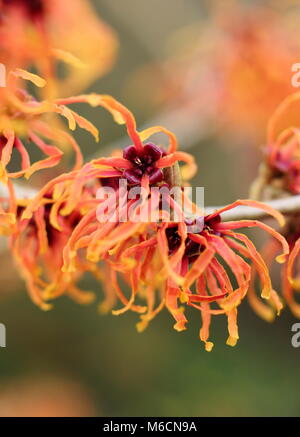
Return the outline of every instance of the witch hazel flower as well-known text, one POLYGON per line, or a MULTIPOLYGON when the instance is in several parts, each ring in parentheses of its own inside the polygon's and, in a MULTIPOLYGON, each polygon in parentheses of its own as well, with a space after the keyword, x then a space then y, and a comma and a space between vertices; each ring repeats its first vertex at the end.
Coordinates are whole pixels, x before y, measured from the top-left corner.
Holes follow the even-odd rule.
MULTIPOLYGON (((261 199, 286 197, 300 193, 300 130, 299 126, 298 115, 300 108, 300 93, 297 92, 290 95, 279 105, 269 121, 268 128, 267 145, 264 149, 264 161, 261 166, 259 175, 252 188, 252 195, 257 198, 261 199)), ((286 225, 282 232, 288 243, 290 250, 290 255, 288 261, 282 266, 281 273, 281 285, 283 298, 295 316, 300 318, 300 305, 297 299, 297 294, 299 291, 299 250, 300 224, 299 213, 288 214, 286 221, 286 225)), ((280 249, 277 241, 272 238, 265 245, 262 250, 265 255, 269 270, 272 266, 274 257, 280 249)), ((269 308, 267 308, 260 302, 251 290, 250 299, 257 310, 265 319, 271 319, 272 315, 269 308)))
MULTIPOLYGON (((261 255, 247 236, 236 231, 243 228, 258 227, 271 234, 282 248, 282 255, 277 257, 278 262, 284 262, 289 249, 284 237, 265 224, 254 220, 243 220, 224 223, 221 218, 222 213, 239 205, 250 205, 262 209, 278 220, 282 226, 284 220, 281 214, 259 202, 247 200, 239 200, 212 214, 192 220, 188 219, 178 223, 150 223, 143 227, 132 229, 126 239, 122 239, 122 227, 116 228, 105 238, 107 251, 104 257, 106 264, 106 298, 99 309, 112 309, 113 314, 119 315, 129 310, 140 314, 140 320, 137 324, 137 330, 142 331, 157 314, 166 307, 175 320, 174 329, 180 332, 186 329, 188 320, 185 309, 189 307, 199 310, 203 322, 199 334, 208 352, 214 346, 210 339, 210 326, 212 317, 224 314, 228 320, 228 345, 234 346, 238 339, 237 311, 239 306, 250 291, 253 275, 259 274, 261 295, 278 314, 282 307, 279 297, 273 289, 267 267, 261 255), (127 297, 122 290, 121 283, 128 284, 132 292, 127 297), (124 305, 120 308, 114 308, 118 300, 124 305)), ((123 232, 129 229, 129 224, 123 224, 123 232)))
POLYGON ((82 290, 78 283, 85 272, 89 271, 97 277, 99 277, 94 265, 83 259, 77 258, 76 263, 76 269, 71 273, 62 272, 63 260, 63 251, 75 227, 87 211, 93 194, 91 189, 85 189, 81 201, 76 210, 68 215, 61 216, 58 211, 64 206, 65 198, 61 193, 60 200, 54 206, 51 200, 53 194, 50 190, 30 219, 23 219, 22 215, 30 199, 17 200, 16 222, 14 226, 14 231, 9 238, 9 244, 17 267, 26 284, 30 296, 34 303, 42 309, 47 310, 51 309, 53 300, 64 294, 81 304, 88 304, 94 300, 94 293, 82 290))
POLYGON ((111 113, 115 121, 119 124, 125 124, 128 135, 133 144, 126 147, 122 155, 117 152, 110 157, 105 157, 97 158, 85 164, 76 175, 73 182, 69 198, 64 211, 71 211, 80 198, 81 189, 85 182, 90 178, 97 177, 97 172, 111 172, 110 183, 116 185, 120 178, 124 178, 128 181, 129 185, 141 185, 141 181, 144 180, 144 184, 154 185, 165 182, 170 184, 181 185, 181 175, 184 180, 190 179, 197 172, 197 167, 193 156, 187 153, 177 150, 177 140, 174 134, 167 129, 161 126, 157 126, 151 127, 140 132, 137 131, 135 118, 131 112, 123 105, 111 96, 95 94, 90 94, 55 100, 56 104, 65 107, 75 103, 87 103, 94 107, 103 107, 111 113), (142 144, 151 136, 157 133, 161 133, 166 134, 169 139, 169 144, 166 151, 161 147, 152 143, 142 144), (180 161, 186 163, 180 170, 180 174, 176 167, 180 161), (179 184, 177 179, 180 175, 179 184))
POLYGON ((274 217, 282 224, 284 220, 281 214, 261 203, 248 200, 239 200, 205 217, 202 228, 199 232, 188 232, 186 224, 172 225, 158 231, 157 237, 164 264, 169 276, 166 294, 166 305, 176 320, 175 329, 179 331, 184 330, 187 320, 179 305, 180 301, 201 311, 202 321, 202 327, 200 331, 200 338, 205 344, 206 350, 210 351, 213 345, 209 340, 209 328, 212 315, 225 314, 228 319, 229 336, 227 341, 228 345, 234 346, 238 338, 237 321, 237 308, 247 294, 252 274, 250 265, 257 271, 261 281, 261 294, 264 299, 270 300, 277 305, 277 312, 281 308, 279 300, 272 287, 268 270, 263 259, 251 241, 246 235, 236 232, 238 228, 259 227, 269 233, 277 239, 283 250, 283 255, 278 257, 278 262, 283 262, 289 251, 287 243, 281 235, 265 224, 255 220, 244 220, 229 222, 222 222, 221 216, 222 212, 232 209, 239 205, 250 205, 264 210, 274 217), (220 309, 211 309, 211 302, 216 302, 220 309))
POLYGON ((263 148, 263 160, 260 167, 258 176, 254 182, 251 191, 251 196, 260 199, 278 198, 300 193, 300 129, 297 114, 300 108, 300 93, 298 92, 290 95, 280 103, 270 118, 267 129, 267 137, 266 144, 263 148))
MULTIPOLYGON (((213 315, 223 314, 227 315, 229 334, 227 344, 234 346, 238 338, 237 321, 237 309, 249 290, 254 269, 260 277, 262 298, 270 301, 278 314, 282 306, 280 300, 272 287, 268 270, 263 259, 249 238, 237 232, 237 228, 257 227, 261 228, 276 238, 283 249, 283 255, 278 257, 278 262, 283 262, 288 252, 288 245, 282 236, 267 225, 254 220, 245 220, 223 223, 221 219, 222 212, 240 205, 249 205, 264 209, 283 224, 283 218, 280 213, 258 202, 246 200, 236 202, 196 222, 199 231, 189 232, 190 227, 193 223, 189 220, 179 223, 169 223, 135 224, 135 228, 128 222, 114 228, 100 229, 100 233, 89 236, 83 232, 86 221, 76 228, 77 250, 89 244, 94 236, 94 245, 90 253, 94 256, 98 244, 103 247, 102 258, 106 264, 107 278, 111 279, 105 286, 107 297, 101 307, 107 309, 116 303, 116 296, 123 304, 122 308, 113 310, 113 314, 118 315, 130 310, 141 314, 141 321, 137 324, 138 330, 143 330, 154 317, 166 306, 176 321, 174 328, 178 331, 184 330, 188 321, 183 310, 185 305, 198 309, 201 313, 203 326, 200 331, 200 337, 208 351, 212 349, 213 344, 209 339, 209 326, 213 315), (120 279, 131 287, 131 295, 126 298, 119 284, 120 279), (210 306, 214 301, 220 307, 216 309, 210 306)), ((89 259, 98 262, 100 257, 93 258, 89 259)))
MULTIPOLYGON (((178 151, 176 137, 165 128, 158 126, 138 132, 134 118, 130 111, 110 96, 92 94, 59 100, 56 104, 67 105, 78 102, 85 102, 95 106, 101 106, 110 111, 118 123, 125 124, 132 144, 106 158, 97 158, 85 164, 81 168, 62 175, 48 182, 33 199, 28 201, 19 220, 29 223, 41 209, 48 207, 50 224, 56 231, 63 232, 64 227, 59 224, 75 214, 77 218, 68 229, 64 242, 60 247, 58 280, 65 283, 66 278, 76 277, 77 272, 92 271, 104 285, 105 298, 100 307, 101 311, 112 310, 113 314, 119 315, 129 310, 140 314, 137 330, 142 331, 157 314, 166 307, 175 320, 174 328, 178 331, 185 331, 188 321, 185 309, 189 307, 200 311, 202 322, 200 337, 208 352, 214 347, 209 335, 212 316, 224 314, 228 321, 228 345, 234 346, 238 339, 237 315, 239 306, 253 288, 253 278, 258 275, 261 285, 260 289, 261 297, 267 301, 276 313, 280 312, 282 305, 277 293, 273 290, 267 266, 262 256, 248 237, 236 230, 246 228, 259 228, 267 232, 277 241, 283 253, 277 257, 278 262, 283 262, 289 251, 288 243, 276 230, 256 220, 241 220, 226 222, 222 220, 222 213, 241 205, 251 206, 262 209, 283 225, 284 219, 280 213, 260 202, 248 200, 239 200, 208 215, 191 201, 186 199, 190 211, 185 211, 169 189, 181 180, 180 176, 192 175, 196 168, 193 158, 189 154, 178 151), (149 137, 156 132, 164 132, 169 137, 169 146, 165 148, 149 141, 149 137), (142 221, 143 211, 153 211, 154 207, 158 212, 154 221, 149 214, 142 221), (159 189, 168 189, 163 204, 159 189), (108 211, 103 220, 99 220, 99 208, 103 211, 108 211), (136 189, 140 190, 136 198, 130 196, 130 191, 136 189), (109 189, 108 196, 99 196, 99 191, 104 192, 109 189), (187 166, 180 169, 178 161, 184 161, 187 166), (130 290, 129 296, 122 284, 127 284, 130 290), (120 220, 124 213, 128 219, 120 220), (119 216, 114 215, 118 206, 119 216), (176 213, 181 220, 174 220, 176 213)), ((64 293, 69 288, 59 289, 58 282, 53 282, 46 298, 51 299, 64 293)), ((180 185, 180 197, 185 198, 185 192, 180 185)), ((252 297, 253 308, 257 309, 256 301, 252 297)))
POLYGON ((180 161, 186 162, 186 166, 182 170, 182 175, 184 179, 189 179, 194 176, 197 169, 193 156, 187 153, 181 151, 177 151, 178 144, 175 135, 167 129, 161 126, 154 126, 139 132, 137 131, 135 118, 131 112, 123 105, 111 96, 107 95, 91 94, 56 100, 59 105, 68 105, 74 103, 87 103, 94 107, 100 106, 106 109, 113 115, 114 119, 117 123, 126 125, 127 132, 133 144, 125 148, 122 157, 118 156, 112 157, 95 159, 92 163, 96 166, 103 165, 115 168, 121 170, 127 180, 133 184, 138 184, 144 174, 150 180, 150 183, 157 183, 162 181, 162 170, 172 166, 180 161), (143 144, 149 137, 157 133, 163 133, 167 135, 169 139, 169 145, 166 151, 159 146, 152 143, 143 144))

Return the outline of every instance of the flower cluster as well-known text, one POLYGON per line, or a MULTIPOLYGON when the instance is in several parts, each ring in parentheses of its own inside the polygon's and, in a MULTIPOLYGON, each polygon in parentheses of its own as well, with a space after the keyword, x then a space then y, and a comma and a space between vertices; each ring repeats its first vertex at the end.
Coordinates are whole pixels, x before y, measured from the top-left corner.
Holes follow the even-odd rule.
POLYGON ((111 310, 117 315, 129 310, 136 312, 141 316, 136 328, 143 330, 154 316, 166 306, 175 320, 174 328, 178 331, 184 330, 188 321, 185 311, 186 306, 201 311, 202 321, 200 337, 209 352, 214 344, 209 340, 209 328, 212 315, 225 314, 228 319, 228 344, 234 346, 238 338, 237 309, 252 286, 251 280, 257 271, 261 281, 261 296, 270 302, 270 310, 278 314, 282 306, 278 296, 273 289, 265 262, 249 238, 236 230, 241 228, 258 227, 272 235, 282 247, 283 255, 277 259, 282 263, 289 250, 287 242, 280 234, 270 227, 258 221, 246 220, 222 222, 222 213, 239 205, 248 205, 263 209, 282 225, 284 220, 281 214, 259 202, 247 200, 240 200, 208 215, 182 193, 188 205, 189 213, 185 211, 170 190, 180 181, 179 174, 192 176, 196 169, 196 165, 191 155, 178 150, 175 135, 158 125, 138 133, 134 117, 130 111, 110 96, 100 95, 83 95, 76 98, 64 99, 57 103, 62 104, 84 101, 108 109, 119 123, 125 123, 132 144, 125 147, 123 153, 118 152, 107 158, 97 158, 68 173, 63 174, 51 180, 29 201, 22 208, 18 208, 17 231, 10 239, 11 246, 34 301, 43 309, 47 309, 50 301, 65 293, 85 302, 92 296, 79 290, 76 283, 84 272, 90 271, 99 279, 105 278, 104 284, 105 298, 100 307, 101 312, 111 310), (149 142, 148 138, 156 132, 165 132, 170 141, 168 148, 149 142), (159 192, 150 188, 167 189, 165 198, 168 209, 163 206, 159 192), (140 188, 135 197, 131 197, 131 188, 140 188), (108 196, 98 194, 108 188, 111 190, 108 196), (122 215, 130 211, 130 219, 122 220, 122 215), (122 290, 124 286, 131 289, 129 296, 122 290), (99 210, 109 212, 100 219, 99 210), (148 211, 157 213, 154 221, 148 211), (181 169, 178 165, 180 160, 186 164, 181 169), (121 309, 116 308, 118 300, 122 305, 121 309), (179 220, 174 219, 175 212, 179 220), (123 189, 121 182, 126 182, 123 189))
MULTIPOLYGON (((8 236, 9 247, 34 303, 44 310, 50 309, 54 300, 65 294, 82 304, 93 302, 95 294, 80 287, 80 279, 88 272, 103 283, 104 297, 98 308, 102 312, 112 311, 116 316, 131 310, 139 315, 137 330, 142 331, 159 312, 166 307, 175 321, 174 328, 179 332, 187 328, 189 309, 200 311, 202 322, 200 337, 207 351, 211 350, 210 326, 213 315, 226 315, 228 323, 228 345, 234 346, 239 338, 237 321, 238 309, 247 295, 253 309, 269 321, 282 309, 282 302, 272 285, 268 267, 275 252, 269 250, 265 259, 248 236, 239 230, 250 228, 262 229, 271 236, 279 263, 284 263, 291 249, 289 261, 284 268, 287 285, 284 292, 287 301, 299 315, 299 309, 293 300, 291 288, 299 283, 292 275, 300 246, 289 220, 287 240, 275 229, 255 219, 224 221, 224 212, 243 206, 259 208, 284 227, 285 221, 281 213, 256 200, 238 200, 213 212, 207 212, 188 197, 186 190, 197 169, 193 156, 179 149, 175 135, 165 127, 155 125, 139 132, 133 114, 112 96, 93 93, 70 96, 71 92, 87 85, 93 77, 106 69, 112 58, 115 41, 112 32, 94 18, 85 1, 73 0, 71 9, 63 0, 7 1, 0 2, 0 57, 15 53, 10 59, 7 87, 0 90, 1 105, 0 138, 0 180, 4 188, 0 201, 0 234, 8 236), (129 139, 124 151, 116 150, 108 157, 100 157, 84 162, 80 148, 70 132, 78 126, 88 131, 98 140, 98 128, 72 109, 72 105, 85 103, 94 108, 103 108, 111 114, 116 123, 125 125, 129 139), (17 193, 15 180, 28 179, 41 170, 46 174, 40 189, 23 197, 17 193), (79 77, 71 72, 64 80, 57 77, 55 68, 57 59, 79 67, 83 61, 89 71, 79 77), (78 37, 69 39, 69 30, 76 15, 82 16, 78 37), (71 149, 75 157, 73 167, 64 162, 64 153, 71 149), (154 143, 152 136, 159 133, 167 137, 168 145, 154 143), (41 72, 45 79, 26 70, 31 64, 41 72), (32 84, 46 91, 40 99, 33 89, 32 84), (262 299, 257 295, 255 284, 257 275, 260 281, 259 291, 262 299), (36 159, 35 148, 42 154, 42 159, 36 159), (68 129, 61 121, 62 116, 67 121, 68 129), (102 40, 106 49, 100 50, 102 40), (55 19, 55 31, 51 24, 55 19), (9 25, 16 22, 16 28, 9 25), (55 167, 55 173, 48 172, 55 167)), ((277 124, 272 120, 267 165, 284 180, 284 189, 298 193, 298 130, 292 127, 275 135, 277 124)))

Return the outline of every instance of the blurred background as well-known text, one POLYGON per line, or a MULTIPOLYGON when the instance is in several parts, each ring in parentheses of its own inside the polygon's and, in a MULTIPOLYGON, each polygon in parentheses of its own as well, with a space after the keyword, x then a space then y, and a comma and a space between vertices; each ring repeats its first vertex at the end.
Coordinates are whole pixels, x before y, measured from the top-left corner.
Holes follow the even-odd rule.
MULTIPOLYGON (((7 326, 7 348, 0 348, 0 416, 298 416, 300 411, 300 350, 291 346, 291 325, 296 321, 287 309, 272 325, 260 320, 244 302, 239 311, 240 340, 235 348, 226 347, 226 322, 222 317, 216 317, 212 324, 212 339, 216 345, 211 353, 206 353, 198 338, 201 317, 191 311, 188 330, 179 334, 172 329, 173 320, 166 310, 153 321, 144 333, 138 334, 135 329, 136 315, 127 313, 119 317, 98 315, 96 303, 85 308, 63 297, 57 300, 52 311, 44 313, 31 302, 7 252, 2 252, 0 267, 0 322, 7 326)), ((136 115, 138 126, 151 126, 155 119, 178 134, 181 146, 196 156, 200 171, 193 181, 193 186, 205 186, 205 205, 221 205, 239 198, 247 198, 249 186, 255 176, 265 138, 266 122, 277 104, 293 90, 291 83, 291 65, 300 61, 299 34, 296 24, 300 15, 295 1, 224 2, 191 0, 153 0, 149 2, 137 0, 93 0, 94 5, 100 15, 117 33, 120 45, 117 61, 112 71, 90 86, 89 91, 111 94, 130 108, 136 115)), ((95 123, 103 134, 100 146, 82 132, 75 133, 86 157, 107 153, 112 147, 126 145, 123 128, 114 124, 109 115, 86 107, 79 112, 95 123)), ((85 288, 96 290, 101 300, 102 292, 99 284, 86 278, 85 288)))

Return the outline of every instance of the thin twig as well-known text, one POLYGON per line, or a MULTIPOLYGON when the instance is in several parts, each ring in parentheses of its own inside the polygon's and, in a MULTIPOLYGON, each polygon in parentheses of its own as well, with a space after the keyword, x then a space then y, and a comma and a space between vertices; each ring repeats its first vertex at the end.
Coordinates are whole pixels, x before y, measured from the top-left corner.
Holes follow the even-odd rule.
MULTIPOLYGON (((263 210, 252 207, 244 206, 238 206, 233 209, 222 213, 222 219, 226 221, 248 219, 263 219, 270 216, 263 210)), ((273 208, 279 211, 283 214, 288 214, 298 212, 300 211, 300 195, 293 195, 295 196, 286 197, 279 199, 263 202, 273 208)), ((14 185, 16 194, 18 198, 29 198, 33 196, 38 192, 32 188, 27 189, 27 188, 20 184, 15 183, 14 185)), ((210 214, 217 210, 222 208, 222 206, 209 206, 205 208, 205 214, 210 214)), ((0 196, 6 196, 7 194, 3 188, 3 186, 0 186, 0 196)))
MULTIPOLYGON (((222 219, 226 221, 248 219, 263 219, 267 217, 270 217, 269 214, 262 210, 256 208, 245 206, 239 206, 231 210, 222 213, 222 219)), ((284 214, 288 214, 300 211, 300 195, 292 196, 274 200, 265 202, 264 203, 273 208, 279 211, 284 214)), ((207 215, 222 207, 217 206, 215 207, 208 207, 204 209, 207 215)))

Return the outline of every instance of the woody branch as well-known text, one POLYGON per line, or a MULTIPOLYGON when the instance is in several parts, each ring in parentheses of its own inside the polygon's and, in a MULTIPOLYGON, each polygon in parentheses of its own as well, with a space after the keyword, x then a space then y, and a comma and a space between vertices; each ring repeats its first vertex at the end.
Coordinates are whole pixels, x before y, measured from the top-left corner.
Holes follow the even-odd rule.
MULTIPOLYGON (((222 213, 222 219, 226 221, 248 219, 263 219, 270 216, 264 211, 260 210, 256 208, 245 206, 238 206, 230 211, 226 211, 222 213)), ((293 195, 295 196, 286 197, 269 201, 264 202, 264 203, 286 215, 297 212, 300 212, 300 195, 293 195)), ((31 187, 28 191, 28 187, 25 187, 20 184, 14 184, 17 197, 21 198, 32 197, 37 192, 31 187)), ((209 206, 205 208, 205 214, 210 214, 216 210, 221 209, 223 206, 209 206)), ((3 196, 5 195, 3 185, 0 189, 0 195, 3 196)))

